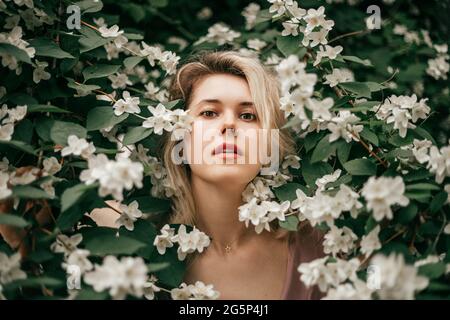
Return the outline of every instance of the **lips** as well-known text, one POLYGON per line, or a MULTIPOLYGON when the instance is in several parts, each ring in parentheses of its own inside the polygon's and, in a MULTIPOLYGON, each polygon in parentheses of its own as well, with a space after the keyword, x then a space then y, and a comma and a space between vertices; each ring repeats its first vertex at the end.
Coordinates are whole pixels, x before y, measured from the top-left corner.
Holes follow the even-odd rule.
POLYGON ((213 155, 229 153, 232 154, 242 155, 242 154, 241 150, 236 146, 238 145, 232 144, 223 143, 219 145, 212 151, 212 153, 213 155))

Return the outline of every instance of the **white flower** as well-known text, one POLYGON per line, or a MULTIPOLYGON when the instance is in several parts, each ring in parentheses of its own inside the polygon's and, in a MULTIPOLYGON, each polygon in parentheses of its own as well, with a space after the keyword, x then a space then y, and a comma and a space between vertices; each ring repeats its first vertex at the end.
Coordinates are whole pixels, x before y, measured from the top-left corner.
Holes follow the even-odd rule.
POLYGON ((176 109, 170 113, 173 118, 173 122, 172 135, 173 137, 176 141, 181 140, 184 138, 186 133, 191 131, 192 129, 192 124, 195 118, 190 115, 189 115, 188 111, 180 109, 176 109))
POLYGON ((116 75, 111 75, 107 77, 112 81, 111 86, 113 89, 117 89, 122 88, 120 89, 125 89, 127 85, 132 85, 133 83, 129 80, 128 76, 124 73, 116 73, 116 75))
POLYGON ((344 68, 334 68, 332 74, 326 75, 325 76, 326 82, 325 80, 324 84, 329 84, 331 88, 341 83, 354 81, 354 77, 352 72, 348 69, 344 68))
POLYGON ((335 288, 330 288, 328 291, 326 296, 321 299, 323 300, 371 300, 372 296, 373 290, 369 289, 368 284, 358 278, 350 283, 345 283, 340 285, 335 288))
POLYGON ((70 237, 67 237, 69 236, 63 234, 59 234, 56 238, 56 240, 50 247, 51 250, 57 253, 64 253, 65 257, 69 256, 73 251, 77 249, 77 247, 81 242, 83 238, 82 239, 82 234, 76 234, 70 237))
POLYGON ((333 117, 327 125, 328 129, 331 133, 329 140, 331 142, 335 141, 342 137, 347 142, 351 142, 352 140, 359 141, 359 134, 363 129, 363 125, 353 125, 361 120, 361 119, 353 114, 347 110, 339 110, 339 113, 337 117, 333 117))
POLYGON ((131 113, 140 113, 140 110, 139 105, 140 101, 139 97, 131 97, 129 92, 124 90, 123 94, 123 98, 115 102, 113 106, 114 110, 114 114, 118 116, 122 115, 124 112, 131 113))
POLYGON ((24 172, 23 172, 19 175, 17 171, 13 172, 10 177, 10 183, 13 185, 26 185, 31 183, 36 180, 37 180, 40 169, 34 167, 30 169, 24 172))
POLYGON ((245 7, 241 13, 244 17, 246 21, 246 24, 245 29, 248 30, 252 29, 254 27, 257 17, 257 16, 260 11, 260 5, 256 3, 251 3, 246 7, 245 7))
MULTIPOLYGON (((17 122, 21 120, 26 116, 27 112, 27 105, 16 106, 15 108, 9 108, 9 109, 6 107, 8 118, 4 119, 3 119, 2 123, 4 124, 17 122)), ((6 105, 3 105, 2 108, 6 106, 6 105)))
POLYGON ((70 270, 70 266, 76 266, 80 269, 80 274, 73 274, 69 275, 69 281, 73 281, 77 280, 75 277, 85 273, 85 272, 93 269, 93 266, 91 262, 88 258, 90 254, 90 250, 80 249, 77 248, 71 252, 66 258, 66 259, 62 264, 62 268, 69 272, 70 270))
POLYGON ((88 143, 85 138, 79 138, 75 135, 70 135, 68 138, 67 143, 68 145, 61 150, 61 154, 63 157, 67 156, 71 154, 78 156, 80 156, 86 159, 90 157, 95 151, 95 147, 92 142, 88 143))
POLYGON ((144 261, 141 257, 122 257, 120 261, 114 256, 106 256, 103 261, 102 265, 95 264, 95 270, 87 273, 84 276, 84 281, 93 287, 96 292, 101 292, 109 288, 109 294, 115 299, 124 299, 129 294, 140 298, 144 292, 144 287, 147 281, 147 267, 144 261))
POLYGON ((123 30, 119 30, 119 26, 115 25, 113 25, 113 26, 109 28, 105 26, 101 26, 99 29, 99 33, 100 32, 102 37, 106 38, 111 37, 117 37, 122 34, 123 34, 124 31, 123 30))
POLYGON ((40 186, 47 194, 53 198, 54 196, 55 198, 55 190, 53 186, 53 182, 52 180, 48 180, 48 181, 41 183, 40 186))
POLYGON ((165 254, 166 248, 168 248, 173 247, 173 243, 172 239, 175 233, 175 229, 171 228, 169 224, 165 224, 161 230, 160 229, 161 234, 155 237, 153 244, 153 245, 157 247, 157 251, 162 255, 165 254))
POLYGON ((174 53, 170 51, 165 51, 162 56, 160 60, 160 64, 163 69, 165 70, 167 75, 174 74, 176 70, 176 67, 180 59, 181 58, 174 53))
POLYGON ((180 225, 177 234, 172 237, 172 241, 178 243, 178 248, 177 252, 179 260, 184 260, 187 254, 197 251, 201 253, 203 249, 209 246, 210 242, 210 238, 204 233, 200 231, 194 227, 192 231, 187 234, 185 225, 180 225))
POLYGON ((13 131, 14 133, 14 126, 11 124, 8 124, 4 125, 0 125, 0 140, 5 141, 10 141, 12 137, 13 131))
POLYGON ((329 120, 331 119, 331 115, 330 110, 334 104, 334 100, 332 98, 328 97, 322 100, 318 100, 314 98, 308 99, 307 102, 306 107, 312 111, 313 115, 312 114, 313 119, 318 119, 329 120))
POLYGON ((197 44, 206 41, 215 42, 219 45, 223 45, 227 43, 233 42, 233 40, 241 36, 241 33, 231 30, 229 26, 223 23, 219 22, 208 28, 208 34, 205 36, 200 38, 196 43, 197 44))
POLYGON ((433 143, 429 140, 425 139, 421 140, 415 139, 413 141, 413 148, 411 149, 413 154, 419 163, 424 163, 428 162, 430 158, 428 154, 429 150, 433 143))
POLYGON ((367 208, 373 212, 373 216, 376 221, 381 221, 383 218, 392 219, 393 215, 391 208, 392 205, 397 204, 401 206, 407 206, 409 203, 409 199, 404 195, 405 187, 403 180, 400 176, 394 177, 380 177, 378 178, 373 176, 363 185, 362 194, 364 196, 367 203, 367 208))
POLYGON ((53 175, 60 171, 62 167, 61 166, 61 165, 56 158, 52 156, 53 157, 47 158, 46 157, 43 161, 43 176, 53 175))
POLYGON ((282 163, 282 169, 287 169, 285 168, 291 167, 295 169, 299 169, 300 167, 300 161, 299 163, 300 157, 296 155, 286 155, 282 163))
POLYGON ((450 69, 450 65, 448 61, 448 55, 444 55, 440 56, 436 57, 438 58, 428 60, 428 66, 426 70, 426 73, 431 76, 435 79, 437 80, 441 79, 445 80, 447 79, 447 75, 450 69))
POLYGON ((154 293, 157 292, 161 291, 161 289, 157 286, 155 285, 156 279, 153 275, 152 275, 148 281, 144 284, 144 297, 149 300, 153 300, 154 298, 154 293))
POLYGON ((324 191, 327 184, 333 182, 335 182, 340 176, 342 171, 341 169, 337 169, 336 171, 331 174, 329 174, 325 175, 320 178, 316 179, 315 184, 316 184, 318 188, 316 189, 319 191, 324 191))
POLYGON ((7 172, 0 172, 0 200, 8 197, 12 194, 12 190, 8 188, 8 186, 9 176, 7 172))
POLYGON ((219 298, 220 294, 219 292, 214 290, 212 285, 206 285, 201 281, 196 281, 194 285, 190 284, 190 286, 183 282, 179 288, 175 288, 171 290, 171 296, 173 300, 214 300, 219 298))
POLYGON ((378 253, 371 261, 371 265, 376 266, 380 282, 380 289, 376 291, 376 293, 380 299, 409 300, 414 299, 415 292, 422 290, 428 286, 428 278, 418 275, 416 267, 405 264, 404 259, 402 254, 391 253, 388 257, 378 253))
POLYGON ((159 103, 156 107, 148 106, 148 110, 154 115, 146 119, 141 125, 145 128, 153 128, 155 134, 162 135, 163 130, 169 131, 173 131, 173 126, 172 121, 174 120, 171 112, 165 108, 164 104, 159 103))
MULTIPOLYGON (((450 234, 450 223, 447 223, 447 224, 444 229, 444 233, 446 234, 450 234)), ((446 185, 446 190, 448 192, 447 190, 450 189, 450 185, 446 185)))
POLYGON ((249 39, 247 42, 247 46, 251 49, 255 49, 253 50, 259 51, 267 45, 267 43, 266 42, 261 40, 257 38, 253 38, 255 39, 249 39))
POLYGON ((142 163, 138 162, 133 162, 130 158, 120 157, 115 161, 113 160, 109 160, 105 154, 100 154, 96 156, 91 156, 88 160, 88 169, 82 171, 80 175, 80 180, 84 182, 88 185, 98 181, 100 182, 99 194, 102 198, 109 194, 111 194, 117 201, 122 201, 123 197, 123 189, 130 190, 135 186, 142 189, 143 170, 144 170, 142 163))
POLYGON ((138 208, 139 204, 136 200, 135 200, 128 205, 125 205, 121 204, 118 209, 122 212, 121 213, 120 217, 117 219, 115 223, 117 228, 119 228, 124 225, 127 230, 132 231, 134 230, 134 222, 138 219, 136 218, 142 217, 142 213, 138 208))
POLYGON ((331 226, 329 233, 325 234, 323 243, 324 249, 324 253, 328 254, 330 253, 334 256, 340 252, 349 253, 354 247, 354 243, 357 239, 357 237, 352 230, 344 226, 341 230, 335 226, 331 226))
POLYGON ((445 146, 439 149, 435 146, 431 146, 429 155, 430 159, 428 160, 427 169, 429 169, 431 173, 436 173, 435 179, 437 183, 442 183, 445 177, 450 175, 450 146, 445 146))
POLYGON ((283 36, 290 36, 288 35, 297 36, 298 34, 299 29, 298 22, 299 21, 294 20, 289 20, 287 21, 282 23, 282 25, 284 29, 281 34, 283 36))
POLYGON ((27 277, 26 273, 20 269, 20 264, 21 256, 18 252, 8 257, 4 252, 0 252, 0 284, 6 284, 16 280, 23 279, 27 277))
POLYGON ((363 236, 361 241, 360 244, 361 248, 360 249, 361 253, 365 254, 365 256, 369 256, 373 253, 372 252, 381 248, 381 243, 378 236, 380 231, 380 227, 378 224, 375 228, 366 235, 363 236))
POLYGON ((326 57, 332 60, 336 59, 337 55, 342 52, 343 48, 342 46, 338 46, 334 47, 327 45, 323 46, 319 46, 319 51, 317 51, 317 54, 316 59, 313 64, 313 66, 316 66, 321 62, 322 58, 326 57))
POLYGON ((36 67, 33 72, 33 80, 35 83, 39 83, 42 80, 49 80, 51 76, 51 74, 45 71, 45 69, 48 65, 48 63, 46 62, 41 62, 36 59, 35 61, 36 65, 36 67))

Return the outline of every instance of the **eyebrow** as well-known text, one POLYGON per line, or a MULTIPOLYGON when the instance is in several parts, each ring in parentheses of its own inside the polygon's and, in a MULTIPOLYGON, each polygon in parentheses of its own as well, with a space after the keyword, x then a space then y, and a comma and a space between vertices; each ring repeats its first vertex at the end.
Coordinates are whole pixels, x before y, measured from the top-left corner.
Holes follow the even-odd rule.
MULTIPOLYGON (((205 103, 222 104, 222 103, 220 100, 216 99, 203 99, 194 106, 195 107, 196 107, 200 105, 205 103)), ((242 101, 237 105, 245 107, 248 106, 254 106, 254 103, 250 101, 242 101)))

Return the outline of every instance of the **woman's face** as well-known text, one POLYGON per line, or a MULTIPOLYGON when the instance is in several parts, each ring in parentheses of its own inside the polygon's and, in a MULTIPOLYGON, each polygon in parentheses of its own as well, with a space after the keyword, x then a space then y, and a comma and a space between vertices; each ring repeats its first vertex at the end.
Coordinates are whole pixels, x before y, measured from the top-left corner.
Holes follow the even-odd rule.
POLYGON ((199 81, 194 87, 191 101, 188 107, 190 115, 194 117, 191 134, 185 142, 186 154, 193 176, 212 183, 232 183, 236 185, 245 185, 252 180, 258 174, 261 167, 258 155, 259 144, 258 133, 261 127, 247 81, 243 78, 228 74, 215 74, 206 76, 199 81))

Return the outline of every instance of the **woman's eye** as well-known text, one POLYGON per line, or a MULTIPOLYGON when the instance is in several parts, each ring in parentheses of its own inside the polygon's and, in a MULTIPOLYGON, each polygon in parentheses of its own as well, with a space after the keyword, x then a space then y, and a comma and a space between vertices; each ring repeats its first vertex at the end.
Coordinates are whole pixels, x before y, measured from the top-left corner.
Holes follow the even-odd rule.
POLYGON ((256 119, 256 115, 252 113, 243 113, 242 115, 241 113, 241 118, 245 120, 254 120, 256 119))
POLYGON ((213 111, 208 110, 201 112, 200 115, 203 115, 207 117, 213 117, 216 113, 213 111))

